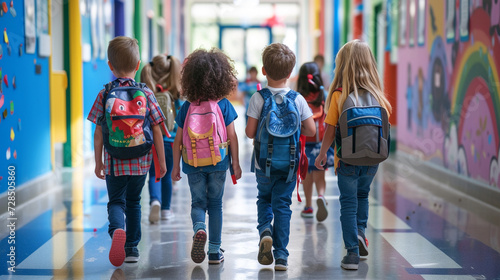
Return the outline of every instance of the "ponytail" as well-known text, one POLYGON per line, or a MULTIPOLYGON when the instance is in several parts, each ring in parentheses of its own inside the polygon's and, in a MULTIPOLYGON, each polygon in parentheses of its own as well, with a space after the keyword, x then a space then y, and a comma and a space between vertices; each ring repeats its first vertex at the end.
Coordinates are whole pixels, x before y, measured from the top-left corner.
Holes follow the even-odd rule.
POLYGON ((141 72, 140 79, 141 82, 146 84, 149 89, 151 89, 155 94, 157 91, 155 84, 156 86, 156 84, 153 78, 152 73, 152 69, 153 67, 150 62, 143 67, 141 72))

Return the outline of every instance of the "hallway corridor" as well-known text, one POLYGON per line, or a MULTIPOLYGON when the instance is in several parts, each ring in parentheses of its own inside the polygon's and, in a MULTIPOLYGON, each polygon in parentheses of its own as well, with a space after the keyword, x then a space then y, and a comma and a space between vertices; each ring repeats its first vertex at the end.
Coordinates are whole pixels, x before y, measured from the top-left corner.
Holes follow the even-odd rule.
MULTIPOLYGON (((242 179, 235 185, 227 181, 224 198, 224 221, 222 235, 222 247, 225 251, 225 261, 220 265, 208 265, 207 260, 198 265, 191 260, 190 253, 193 232, 190 217, 190 195, 185 173, 182 180, 174 186, 172 205, 175 218, 149 225, 148 217, 149 211, 147 186, 142 194, 142 239, 139 245, 140 259, 136 264, 125 263, 117 269, 109 263, 108 256, 111 240, 107 233, 107 217, 106 210, 107 196, 105 183, 94 176, 92 165, 84 170, 68 169, 60 172, 61 184, 50 192, 16 209, 17 225, 15 233, 15 272, 9 274, 9 227, 1 227, 1 250, 0 279, 211 279, 453 279, 500 279, 500 226, 498 213, 483 210, 475 202, 423 175, 413 172, 407 158, 395 154, 381 166, 371 191, 369 225, 366 232, 369 243, 369 259, 361 262, 357 271, 347 271, 340 268, 340 260, 345 253, 341 232, 337 181, 332 169, 327 172, 327 198, 329 215, 324 222, 301 218, 300 213, 305 203, 298 203, 295 192, 293 198, 290 243, 289 271, 276 273, 272 266, 263 266, 257 263, 258 244, 256 196, 257 192, 254 173, 248 172, 251 152, 251 142, 243 136, 244 123, 243 108, 237 106, 239 117, 236 124, 239 133, 241 163, 244 171, 242 179)), ((7 222, 7 213, 0 218, 7 222)))

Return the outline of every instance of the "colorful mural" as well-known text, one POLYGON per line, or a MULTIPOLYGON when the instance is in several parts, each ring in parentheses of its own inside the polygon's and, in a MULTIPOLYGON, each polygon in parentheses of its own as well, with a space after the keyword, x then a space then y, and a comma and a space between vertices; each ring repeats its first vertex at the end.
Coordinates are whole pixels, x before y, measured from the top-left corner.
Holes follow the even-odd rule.
POLYGON ((400 108, 407 108, 407 113, 399 114, 397 122, 404 125, 398 125, 398 145, 400 149, 419 154, 425 159, 462 175, 488 184, 500 189, 500 83, 499 79, 500 63, 500 1, 454 0, 445 1, 427 1, 426 15, 426 43, 421 46, 412 46, 403 45, 399 47, 398 76, 398 92, 405 97, 398 99, 400 108))

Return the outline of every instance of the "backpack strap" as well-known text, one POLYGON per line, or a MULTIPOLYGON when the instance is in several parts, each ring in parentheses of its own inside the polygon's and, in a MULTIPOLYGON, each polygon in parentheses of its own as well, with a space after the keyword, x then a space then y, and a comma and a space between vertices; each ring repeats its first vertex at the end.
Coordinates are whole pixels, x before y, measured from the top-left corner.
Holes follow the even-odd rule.
POLYGON ((113 89, 120 86, 119 80, 117 79, 114 80, 104 85, 105 91, 103 95, 103 100, 104 98, 104 94, 106 94, 108 93, 113 89))
POLYGON ((262 88, 262 89, 258 91, 261 95, 261 96, 264 100, 264 101, 268 98, 272 97, 272 95, 271 91, 267 88, 262 88))
POLYGON ((296 151, 297 147, 296 147, 298 143, 296 142, 294 137, 290 138, 293 139, 291 144, 290 145, 290 165, 288 175, 286 181, 287 182, 291 182, 294 175, 295 165, 296 151))

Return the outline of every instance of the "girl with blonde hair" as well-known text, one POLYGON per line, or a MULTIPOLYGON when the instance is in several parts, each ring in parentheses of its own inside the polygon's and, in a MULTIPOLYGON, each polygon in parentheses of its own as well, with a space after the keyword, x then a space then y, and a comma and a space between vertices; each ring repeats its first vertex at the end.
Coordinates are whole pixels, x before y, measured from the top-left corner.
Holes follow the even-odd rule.
POLYGON ((149 221, 156 224, 160 219, 165 220, 173 218, 174 214, 170 208, 172 193, 172 182, 171 175, 173 163, 173 153, 172 148, 177 129, 177 125, 174 123, 174 119, 183 102, 180 98, 180 82, 181 62, 176 58, 170 55, 162 54, 153 57, 152 61, 145 65, 141 72, 141 82, 145 83, 154 93, 166 118, 167 126, 171 135, 170 139, 164 135, 164 146, 167 169, 167 174, 162 178, 160 182, 155 182, 155 168, 153 163, 149 172, 149 178, 150 208, 149 221))
MULTIPOLYGON (((345 102, 351 92, 357 100, 360 92, 369 92, 388 113, 393 110, 383 91, 375 59, 368 45, 360 40, 354 40, 345 44, 339 51, 335 60, 336 64, 335 74, 325 106, 327 113, 325 121, 326 126, 325 133, 320 151, 315 161, 315 166, 319 169, 323 169, 322 163, 326 162, 327 152, 335 138, 335 128, 337 124, 345 102)), ((340 193, 341 215, 341 223, 344 242, 348 254, 341 260, 341 267, 345 269, 358 269, 359 260, 368 258, 368 244, 365 234, 368 217, 368 197, 371 183, 378 169, 378 164, 362 166, 349 165, 340 160, 335 154, 335 166, 338 177, 338 184, 340 193)))

